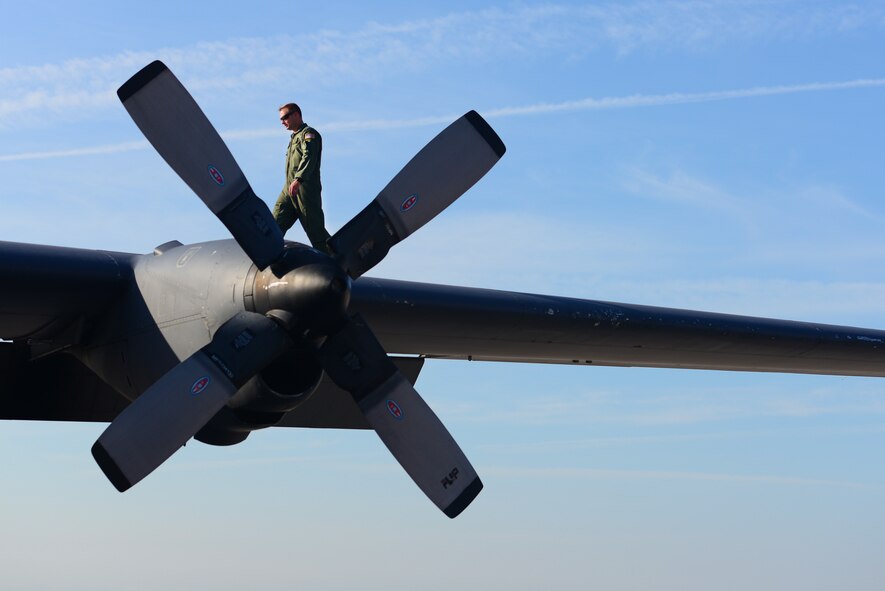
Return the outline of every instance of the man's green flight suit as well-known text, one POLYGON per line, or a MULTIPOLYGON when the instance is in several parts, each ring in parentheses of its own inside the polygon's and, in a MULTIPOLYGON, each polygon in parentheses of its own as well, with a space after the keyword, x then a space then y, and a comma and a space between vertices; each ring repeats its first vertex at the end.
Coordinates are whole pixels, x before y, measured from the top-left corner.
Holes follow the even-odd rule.
POLYGON ((313 247, 324 252, 329 252, 325 242, 331 237, 325 228, 322 206, 320 170, 322 149, 322 138, 316 130, 303 123, 291 136, 286 155, 286 180, 282 191, 278 198, 273 210, 273 216, 284 234, 299 219, 313 247), (289 194, 289 187, 296 178, 301 182, 294 196, 289 194))

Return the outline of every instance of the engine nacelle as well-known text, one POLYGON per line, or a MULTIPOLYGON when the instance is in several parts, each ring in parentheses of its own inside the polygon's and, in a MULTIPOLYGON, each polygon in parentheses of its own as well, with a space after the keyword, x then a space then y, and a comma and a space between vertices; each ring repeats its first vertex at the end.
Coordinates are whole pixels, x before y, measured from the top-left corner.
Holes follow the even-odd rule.
POLYGON ((322 368, 312 354, 293 347, 246 383, 222 410, 193 437, 204 443, 224 446, 239 443, 246 439, 251 431, 272 426, 278 423, 286 413, 294 409, 307 400, 316 389, 322 377, 322 368))

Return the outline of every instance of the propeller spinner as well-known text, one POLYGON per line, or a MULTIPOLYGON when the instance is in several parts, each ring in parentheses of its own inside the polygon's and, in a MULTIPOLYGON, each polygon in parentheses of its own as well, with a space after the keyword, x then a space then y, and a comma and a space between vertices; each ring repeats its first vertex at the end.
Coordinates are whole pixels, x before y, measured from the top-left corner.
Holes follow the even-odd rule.
POLYGON ((454 122, 426 145, 365 208, 328 241, 335 257, 315 252, 305 261, 288 260, 283 238, 267 206, 254 193, 229 150, 190 94, 162 62, 155 61, 138 72, 117 91, 121 101, 149 142, 228 229, 257 267, 285 279, 275 283, 281 288, 267 297, 258 310, 236 314, 218 329, 209 344, 162 376, 113 421, 93 447, 93 456, 116 488, 123 492, 159 466, 222 409, 242 385, 291 346, 309 336, 315 355, 330 379, 351 394, 370 425, 417 485, 448 517, 456 517, 479 493, 483 485, 466 457, 437 416, 398 370, 361 316, 347 314, 351 278, 356 279, 383 259, 389 249, 435 217, 477 182, 505 154, 504 144, 490 126, 473 110, 454 122))

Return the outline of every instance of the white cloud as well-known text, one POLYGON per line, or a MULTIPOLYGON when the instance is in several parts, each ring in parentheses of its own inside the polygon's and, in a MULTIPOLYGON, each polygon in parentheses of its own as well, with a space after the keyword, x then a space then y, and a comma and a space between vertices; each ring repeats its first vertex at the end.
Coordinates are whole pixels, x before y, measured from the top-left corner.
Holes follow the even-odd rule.
POLYGON ((628 53, 647 46, 696 47, 702 50, 737 39, 744 40, 807 38, 815 36, 826 36, 864 28, 880 28, 885 20, 885 8, 868 4, 818 5, 802 2, 777 2, 757 1, 743 2, 704 0, 679 2, 638 2, 630 4, 585 8, 586 12, 595 17, 607 41, 614 44, 620 53, 628 53))
MULTIPOLYGON (((646 47, 664 46, 670 49, 747 39, 836 34, 863 27, 881 28, 885 19, 885 8, 871 6, 811 7, 799 4, 688 2, 615 4, 587 7, 556 6, 524 6, 509 10, 489 9, 390 25, 371 23, 355 31, 323 30, 297 39, 290 36, 236 39, 142 52, 127 52, 95 58, 68 60, 60 63, 0 69, 0 129, 17 127, 49 112, 56 113, 74 107, 83 112, 108 108, 115 102, 114 90, 135 71, 155 58, 164 59, 192 91, 203 92, 279 84, 287 72, 276 57, 298 52, 300 73, 321 85, 336 86, 358 80, 380 80, 437 64, 466 59, 487 61, 503 57, 524 59, 553 54, 572 57, 607 47, 623 53, 646 47)), ((496 116, 579 109, 657 105, 833 89, 833 84, 764 88, 722 92, 594 99, 500 109, 490 114, 496 116)), ((842 82, 840 88, 883 84, 881 80, 842 82)))
POLYGON ((725 212, 732 216, 740 216, 745 208, 739 199, 729 194, 722 189, 708 182, 680 171, 671 172, 668 178, 664 178, 644 170, 633 168, 625 173, 623 183, 625 188, 632 193, 643 198, 687 205, 696 208, 714 209, 725 212))
POLYGON ((151 146, 146 140, 137 141, 62 150, 56 150, 37 152, 23 152, 15 154, 0 155, 0 162, 4 162, 40 159, 48 159, 65 158, 103 154, 117 153, 145 149, 151 146))
MULTIPOLYGON (((485 118, 533 116, 572 111, 663 106, 667 105, 743 99, 754 97, 878 87, 885 87, 885 78, 835 82, 764 87, 736 90, 699 93, 675 93, 660 95, 633 95, 622 97, 593 98, 553 103, 544 103, 513 107, 494 108, 482 111, 485 118)), ((344 133, 419 127, 448 124, 460 115, 454 114, 401 119, 375 119, 320 122, 323 131, 344 133)), ((666 181, 637 170, 630 188, 636 189, 643 185, 662 187, 668 185, 667 195, 684 200, 690 194, 695 195, 691 199, 698 202, 710 203, 704 200, 715 197, 713 202, 723 205, 731 199, 720 193, 715 195, 711 188, 699 185, 697 180, 679 175, 666 181), (681 189, 674 185, 684 185, 681 189)), ((130 142, 58 151, 31 152, 0 155, 0 162, 118 152, 147 147, 146 143, 130 142)), ((257 139, 280 136, 279 128, 263 128, 232 130, 220 133, 226 140, 257 139)), ((52 99, 56 104, 69 99, 85 109, 93 95, 82 93, 52 99)), ((16 107, 6 105, 6 111, 25 110, 42 105, 40 100, 49 100, 44 94, 40 94, 41 99, 31 98, 16 107)), ((111 103, 110 94, 104 92, 100 94, 100 104, 111 103)), ((0 100, 0 128, 3 124, 4 102, 0 100)))
POLYGON ((508 107, 489 110, 485 115, 493 117, 544 114, 556 112, 613 109, 660 106, 679 104, 698 103, 803 93, 877 87, 885 86, 885 78, 874 78, 835 82, 821 82, 793 85, 780 85, 720 91, 692 93, 673 93, 653 95, 645 95, 639 94, 620 97, 591 98, 555 103, 545 103, 516 107, 508 107))

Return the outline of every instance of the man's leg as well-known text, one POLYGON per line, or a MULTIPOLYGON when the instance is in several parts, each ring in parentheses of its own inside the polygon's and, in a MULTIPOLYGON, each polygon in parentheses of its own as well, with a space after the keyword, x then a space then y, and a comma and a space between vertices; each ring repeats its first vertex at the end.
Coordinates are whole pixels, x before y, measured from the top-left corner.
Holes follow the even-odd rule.
POLYGON ((299 188, 298 195, 298 204, 301 215, 299 217, 303 228, 314 248, 326 253, 331 254, 327 244, 330 235, 325 228, 321 194, 319 190, 310 190, 303 185, 299 188))
POLYGON ((272 213, 274 218, 284 235, 294 224, 298 219, 298 211, 293 202, 292 198, 285 195, 281 195, 274 206, 272 213))

